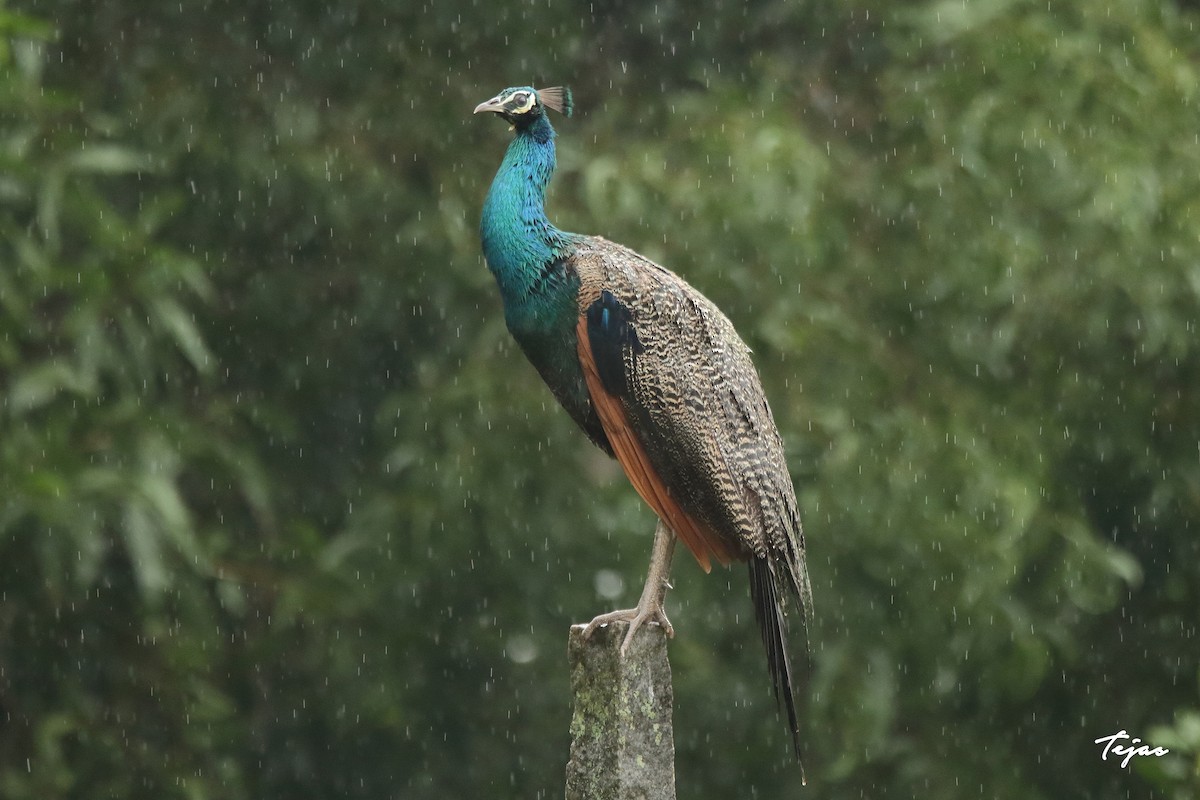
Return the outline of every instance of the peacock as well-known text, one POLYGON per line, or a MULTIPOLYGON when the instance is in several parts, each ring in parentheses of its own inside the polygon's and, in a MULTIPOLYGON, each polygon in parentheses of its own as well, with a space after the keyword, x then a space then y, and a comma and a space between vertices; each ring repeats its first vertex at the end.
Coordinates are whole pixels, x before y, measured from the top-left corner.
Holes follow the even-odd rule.
POLYGON ((506 89, 473 110, 498 114, 513 127, 514 136, 484 201, 480 230, 483 254, 499 286, 507 329, 562 406, 595 445, 617 459, 635 489, 659 517, 647 577, 637 607, 599 615, 583 630, 586 638, 600 625, 624 619, 631 623, 620 648, 623 655, 642 623, 658 622, 670 637, 675 633, 663 607, 675 540, 681 539, 706 573, 713 563, 748 562, 751 597, 777 699, 784 705, 797 759, 800 755, 800 737, 786 636, 785 596, 799 598, 806 628, 812 613, 811 589, 805 561, 805 543, 794 490, 785 462, 783 445, 748 349, 721 310, 678 275, 625 247, 604 238, 561 231, 546 216, 543 197, 556 165, 555 136, 548 109, 569 117, 573 109, 572 93, 564 87, 537 89, 527 86, 506 89))

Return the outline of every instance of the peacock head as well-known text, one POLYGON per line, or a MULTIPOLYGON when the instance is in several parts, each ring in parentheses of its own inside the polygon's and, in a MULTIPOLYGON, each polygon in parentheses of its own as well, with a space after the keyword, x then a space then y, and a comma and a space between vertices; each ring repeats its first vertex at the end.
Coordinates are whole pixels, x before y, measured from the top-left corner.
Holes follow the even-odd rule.
POLYGON ((477 105, 473 113, 489 112, 496 113, 517 128, 526 128, 545 116, 547 108, 552 109, 568 117, 572 115, 573 105, 571 90, 565 87, 554 87, 539 89, 526 86, 505 89, 493 98, 477 105))

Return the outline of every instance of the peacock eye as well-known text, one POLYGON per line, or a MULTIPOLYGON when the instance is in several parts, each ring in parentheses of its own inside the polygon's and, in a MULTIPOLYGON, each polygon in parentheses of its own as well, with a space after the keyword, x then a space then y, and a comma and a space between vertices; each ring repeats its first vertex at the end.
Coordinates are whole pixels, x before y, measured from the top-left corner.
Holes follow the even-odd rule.
POLYGON ((533 105, 532 99, 532 94, 528 92, 519 92, 513 96, 514 110, 522 113, 528 111, 533 105))

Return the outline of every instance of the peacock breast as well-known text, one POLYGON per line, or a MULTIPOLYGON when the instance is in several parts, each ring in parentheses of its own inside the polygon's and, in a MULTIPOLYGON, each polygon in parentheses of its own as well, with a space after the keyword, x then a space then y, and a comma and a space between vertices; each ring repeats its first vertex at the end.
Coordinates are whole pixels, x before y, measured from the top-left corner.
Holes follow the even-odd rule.
POLYGON ((508 328, 523 352, 565 410, 595 443, 607 452, 610 448, 599 420, 592 405, 578 356, 576 328, 580 312, 579 296, 581 283, 569 260, 565 259, 548 272, 535 291, 505 302, 505 317, 508 328))

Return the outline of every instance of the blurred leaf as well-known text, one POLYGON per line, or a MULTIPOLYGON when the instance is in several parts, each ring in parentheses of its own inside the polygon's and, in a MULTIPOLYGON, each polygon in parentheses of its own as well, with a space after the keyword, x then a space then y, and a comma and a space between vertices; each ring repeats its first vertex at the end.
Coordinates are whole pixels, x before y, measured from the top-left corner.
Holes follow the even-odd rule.
POLYGON ((86 172, 105 174, 121 174, 151 169, 151 161, 147 156, 120 145, 108 144, 92 145, 84 147, 70 158, 68 163, 75 170, 86 172))
POLYGON ((167 297, 158 297, 153 300, 152 307, 157 321, 168 330, 175 342, 187 357, 192 366, 200 373, 209 373, 215 368, 215 361, 193 319, 174 299, 167 297))
POLYGON ((36 409, 49 403, 61 392, 66 391, 81 395, 93 390, 90 381, 71 365, 60 359, 40 364, 26 371, 18 376, 8 394, 7 400, 10 410, 18 414, 36 409))

